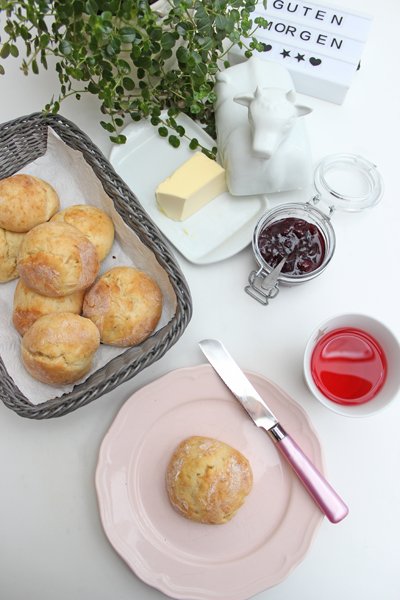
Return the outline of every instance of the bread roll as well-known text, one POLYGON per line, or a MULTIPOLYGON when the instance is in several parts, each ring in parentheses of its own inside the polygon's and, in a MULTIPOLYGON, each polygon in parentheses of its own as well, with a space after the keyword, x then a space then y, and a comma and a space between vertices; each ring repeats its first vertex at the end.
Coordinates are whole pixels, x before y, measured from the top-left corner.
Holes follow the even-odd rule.
POLYGON ((156 282, 147 274, 135 268, 122 266, 111 269, 102 276, 85 295, 83 307, 83 315, 93 321, 99 330, 102 343, 118 346, 129 346, 139 344, 153 332, 160 318, 162 310, 162 294, 156 282))
POLYGON ((73 383, 85 375, 90 369, 93 357, 100 344, 99 334, 97 329, 91 321, 73 313, 54 313, 42 316, 32 325, 22 339, 21 350, 23 364, 31 375, 36 379, 44 383, 58 385, 73 383))
POLYGON ((251 467, 248 461, 240 452, 223 442, 210 438, 199 436, 193 436, 181 442, 173 454, 168 465, 166 476, 166 483, 168 495, 172 506, 183 516, 194 521, 211 524, 222 524, 230 520, 241 506, 251 490, 253 479, 251 467))
POLYGON ((80 314, 82 309, 84 291, 82 290, 66 296, 56 298, 41 295, 27 287, 25 283, 20 279, 16 287, 14 294, 12 319, 15 327, 20 334, 24 335, 31 325, 39 318, 44 315, 56 312, 68 312, 76 314, 80 314))
POLYGON ((23 174, 17 174, 0 181, 0 227, 13 232, 27 232, 35 226, 49 220, 59 209, 59 199, 57 193, 50 184, 34 176, 23 174))
POLYGON ((42 295, 54 297, 65 296, 89 287, 95 279, 99 269, 99 262, 96 249, 86 236, 73 226, 63 223, 48 222, 37 226, 27 233, 21 245, 17 265, 18 273, 28 287, 42 295))
POLYGON ((110 217, 102 210, 96 207, 89 205, 73 205, 55 214, 50 221, 55 222, 63 222, 75 227, 85 234, 93 244, 97 251, 100 262, 107 256, 112 246, 114 238, 114 226, 110 217))
POLYGON ((0 282, 6 282, 14 279, 18 277, 17 266, 17 259, 20 247, 25 234, 12 232, 0 228, 0 282))

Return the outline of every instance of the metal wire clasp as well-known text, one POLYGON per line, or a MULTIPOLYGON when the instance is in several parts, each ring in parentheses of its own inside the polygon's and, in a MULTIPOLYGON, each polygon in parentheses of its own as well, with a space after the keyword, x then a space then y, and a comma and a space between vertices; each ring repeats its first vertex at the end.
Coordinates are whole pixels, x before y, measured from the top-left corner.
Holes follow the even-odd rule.
POLYGON ((264 305, 268 305, 270 299, 275 298, 279 292, 279 288, 278 284, 281 271, 288 257, 286 255, 280 262, 269 274, 262 267, 257 271, 252 271, 250 274, 248 279, 249 283, 245 288, 245 292, 262 304, 264 305))
MULTIPOLYGON (((320 203, 321 199, 321 194, 317 193, 312 197, 311 201, 307 202, 306 205, 311 205, 315 206, 320 203)), ((335 211, 335 207, 332 203, 330 206, 329 204, 327 208, 328 210, 328 214, 326 215, 325 211, 321 210, 320 206, 318 207, 324 214, 329 220, 335 211)))

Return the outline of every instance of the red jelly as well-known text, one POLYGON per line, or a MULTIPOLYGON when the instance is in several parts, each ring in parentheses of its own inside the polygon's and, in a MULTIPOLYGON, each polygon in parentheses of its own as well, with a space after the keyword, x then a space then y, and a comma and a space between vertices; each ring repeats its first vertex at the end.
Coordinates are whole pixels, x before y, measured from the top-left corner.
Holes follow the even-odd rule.
POLYGON ((373 337, 364 331, 356 328, 340 328, 325 334, 316 344, 311 359, 311 373, 317 387, 325 397, 339 404, 353 405, 367 402, 375 397, 385 382, 387 367, 386 357, 381 347, 373 337))
POLYGON ((326 253, 324 237, 322 233, 316 225, 302 219, 290 217, 278 220, 267 226, 262 230, 258 238, 258 245, 261 255, 267 264, 273 269, 284 257, 288 257, 281 272, 297 276, 314 271, 322 264, 326 253))

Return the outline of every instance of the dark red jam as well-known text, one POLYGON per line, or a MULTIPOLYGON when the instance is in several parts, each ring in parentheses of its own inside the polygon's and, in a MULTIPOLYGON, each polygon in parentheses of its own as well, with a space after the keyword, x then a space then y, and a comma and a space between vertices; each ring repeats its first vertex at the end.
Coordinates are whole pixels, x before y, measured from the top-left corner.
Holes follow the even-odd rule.
POLYGON ((317 226, 302 219, 290 217, 278 220, 267 226, 260 233, 258 239, 258 248, 265 262, 274 269, 286 255, 287 259, 282 269, 282 273, 298 276, 312 272, 322 264, 326 253, 324 236, 317 226))
POLYGON ((316 344, 311 359, 311 373, 316 386, 325 397, 337 403, 348 405, 362 404, 374 398, 382 387, 386 379, 387 365, 385 354, 376 340, 369 334, 362 330, 354 328, 339 328, 324 335, 316 344))

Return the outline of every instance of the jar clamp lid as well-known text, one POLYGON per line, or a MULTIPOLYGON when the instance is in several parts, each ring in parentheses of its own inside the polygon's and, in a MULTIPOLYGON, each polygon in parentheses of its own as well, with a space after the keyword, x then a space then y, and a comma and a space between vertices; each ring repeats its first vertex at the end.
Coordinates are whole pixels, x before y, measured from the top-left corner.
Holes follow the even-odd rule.
POLYGON ((383 193, 383 183, 381 175, 374 164, 361 156, 353 154, 334 154, 326 157, 317 165, 314 176, 314 186, 317 192, 314 200, 321 200, 329 206, 330 213, 337 209, 353 212, 360 211, 374 206, 381 200, 383 193))
POLYGON ((279 283, 298 284, 310 280, 323 272, 333 256, 336 244, 336 237, 330 219, 333 212, 337 209, 351 212, 360 211, 374 206, 381 200, 383 192, 383 184, 381 176, 375 165, 361 156, 352 154, 334 154, 326 157, 317 165, 314 176, 315 193, 310 202, 283 204, 266 212, 259 220, 253 234, 253 251, 260 268, 250 273, 245 291, 262 304, 266 305, 279 293, 279 283), (317 227, 323 239, 325 252, 322 263, 312 270, 299 275, 291 275, 285 272, 285 263, 290 259, 290 252, 285 250, 286 254, 278 263, 272 266, 267 263, 260 251, 259 242, 260 234, 269 226, 283 218, 290 219, 303 219, 317 227), (328 214, 314 205, 319 203, 325 206, 328 214))

